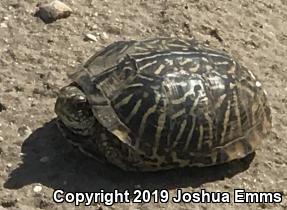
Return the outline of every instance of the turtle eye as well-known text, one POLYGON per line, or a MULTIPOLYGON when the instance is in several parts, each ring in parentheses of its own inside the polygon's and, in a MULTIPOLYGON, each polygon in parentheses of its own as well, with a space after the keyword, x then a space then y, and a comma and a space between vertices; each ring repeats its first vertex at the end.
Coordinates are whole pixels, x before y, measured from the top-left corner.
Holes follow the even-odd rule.
POLYGON ((81 95, 79 96, 75 96, 75 100, 79 103, 86 103, 87 102, 86 97, 85 97, 81 95))
POLYGON ((80 95, 81 96, 77 95, 72 98, 73 104, 73 105, 79 109, 80 109, 86 106, 87 105, 87 101, 85 97, 80 95))

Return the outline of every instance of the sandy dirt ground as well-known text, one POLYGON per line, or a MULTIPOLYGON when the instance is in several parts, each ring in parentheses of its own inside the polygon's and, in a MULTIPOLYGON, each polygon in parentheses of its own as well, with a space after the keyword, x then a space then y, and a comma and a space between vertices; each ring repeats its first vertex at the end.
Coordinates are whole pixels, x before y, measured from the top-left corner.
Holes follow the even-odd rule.
POLYGON ((287 81, 287 0, 281 0, 161 0, 64 0, 75 11, 69 18, 59 20, 51 24, 45 24, 33 15, 37 2, 36 0, 0 0, 0 209, 26 210, 43 209, 182 209, 287 209, 287 81), (270 136, 262 142, 254 157, 224 165, 206 168, 193 168, 155 173, 125 173, 111 166, 99 164, 83 155, 63 140, 55 125, 54 103, 59 89, 70 82, 66 74, 73 72, 77 66, 102 47, 116 40, 140 39, 158 36, 195 37, 199 40, 219 49, 226 50, 257 75, 267 92, 271 104, 273 117, 273 128, 270 136), (62 189, 68 192, 97 192, 101 189, 108 191, 130 189, 164 189, 168 189, 171 197, 179 189, 188 192, 196 192, 202 189, 213 192, 230 192, 232 196, 235 188, 242 188, 248 191, 283 192, 283 201, 279 204, 236 204, 232 202, 228 204, 169 203, 135 203, 115 204, 110 207, 100 204, 95 204, 89 207, 84 206, 76 207, 69 203, 57 204, 52 201, 53 190, 62 189), (97 41, 85 41, 84 38, 87 33, 95 34, 97 41))

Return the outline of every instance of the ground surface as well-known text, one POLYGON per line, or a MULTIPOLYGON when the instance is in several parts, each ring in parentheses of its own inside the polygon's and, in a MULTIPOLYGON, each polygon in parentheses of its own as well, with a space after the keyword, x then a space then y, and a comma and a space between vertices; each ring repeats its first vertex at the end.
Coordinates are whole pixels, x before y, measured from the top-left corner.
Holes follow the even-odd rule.
MULTIPOLYGON (((284 193, 284 201, 280 204, 192 204, 176 203, 161 204, 157 203, 137 204, 115 204, 112 209, 233 209, 237 208, 254 209, 287 209, 287 90, 287 0, 281 0, 228 0, 164 0, 90 0, 84 1, 78 0, 64 1, 75 11, 70 17, 47 25, 32 15, 37 4, 37 0, 0 0, 0 143, 0 209, 74 209, 72 204, 54 204, 51 198, 53 190, 59 188, 69 191, 92 191, 120 189, 155 189, 166 188, 170 190, 170 195, 174 195, 177 188, 191 192, 200 190, 233 192, 234 188, 243 188, 247 191, 279 191, 284 193), (53 120, 55 116, 53 109, 57 93, 60 87, 69 83, 67 73, 72 73, 76 66, 84 61, 98 49, 114 41, 134 38, 139 39, 158 36, 195 37, 201 41, 228 52, 233 55, 258 76, 268 93, 273 113, 273 129, 271 135, 262 143, 248 169, 242 160, 228 165, 201 169, 190 169, 151 174, 127 174, 112 167, 100 165, 82 155, 65 142, 56 128, 53 120), (94 42, 84 41, 84 36, 87 32, 98 36, 98 41, 94 42), (34 186, 42 186, 42 191, 36 192, 39 188, 34 186)), ((104 205, 95 205, 91 207, 81 207, 78 209, 107 209, 104 205)))

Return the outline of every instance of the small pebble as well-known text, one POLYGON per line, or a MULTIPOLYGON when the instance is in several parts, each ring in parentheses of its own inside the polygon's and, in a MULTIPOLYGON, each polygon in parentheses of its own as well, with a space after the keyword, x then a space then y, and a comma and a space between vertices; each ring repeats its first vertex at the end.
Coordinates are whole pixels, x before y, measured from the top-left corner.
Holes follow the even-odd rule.
POLYGON ((47 156, 45 156, 41 158, 40 161, 40 162, 45 163, 49 161, 49 157, 47 156))
POLYGON ((262 86, 260 82, 258 81, 257 80, 255 85, 258 87, 261 87, 262 86))
POLYGON ((1 135, 0 138, 0 142, 4 141, 4 139, 1 135))
POLYGON ((45 23, 51 23, 57 20, 57 19, 66 18, 70 16, 72 12, 72 9, 62 2, 57 0, 56 0, 49 3, 39 3, 37 6, 36 12, 35 12, 34 16, 38 17, 45 23))
POLYGON ((5 165, 9 168, 13 167, 12 166, 12 163, 8 163, 5 165))
POLYGON ((19 136, 23 137, 26 136, 30 135, 32 132, 30 128, 28 126, 24 125, 25 126, 22 126, 18 128, 18 132, 19 136))
POLYGON ((40 193, 42 190, 42 186, 38 185, 36 185, 33 189, 34 192, 36 193, 40 193))
POLYGON ((104 32, 100 34, 100 38, 104 40, 107 40, 109 37, 107 33, 105 32, 104 32))
POLYGON ((90 28, 93 30, 97 30, 99 28, 98 25, 94 24, 96 25, 94 25, 90 28))
POLYGON ((96 41, 94 42, 98 41, 98 39, 95 35, 91 34, 85 34, 84 41, 96 41))
POLYGON ((0 23, 0 28, 8 28, 8 26, 5 22, 1 22, 3 23, 0 23))

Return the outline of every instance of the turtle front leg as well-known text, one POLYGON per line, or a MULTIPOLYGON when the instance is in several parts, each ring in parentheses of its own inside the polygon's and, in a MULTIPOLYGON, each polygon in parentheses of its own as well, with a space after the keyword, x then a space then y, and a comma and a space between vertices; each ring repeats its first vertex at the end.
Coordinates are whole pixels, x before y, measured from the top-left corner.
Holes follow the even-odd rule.
POLYGON ((135 155, 129 150, 128 146, 119 141, 116 137, 109 133, 105 132, 102 132, 99 139, 97 141, 100 153, 104 156, 107 162, 112 164, 126 171, 136 171, 140 170, 138 168, 134 166, 134 162, 137 161, 141 161, 134 157, 135 155))
POLYGON ((102 150, 107 161, 112 164, 126 171, 156 171, 160 168, 159 163, 156 159, 153 159, 146 157, 142 154, 140 154, 135 150, 128 145, 123 143, 117 139, 117 138, 112 135, 109 135, 109 137, 102 135, 101 141, 101 150, 102 150))

